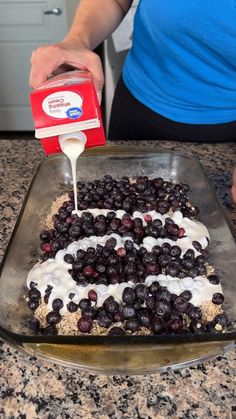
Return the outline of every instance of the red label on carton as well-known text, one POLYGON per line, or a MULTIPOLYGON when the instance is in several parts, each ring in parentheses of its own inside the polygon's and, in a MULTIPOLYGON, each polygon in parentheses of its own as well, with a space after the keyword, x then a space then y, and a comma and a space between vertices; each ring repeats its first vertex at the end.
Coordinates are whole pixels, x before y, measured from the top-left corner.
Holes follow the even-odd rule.
POLYGON ((61 149, 58 141, 60 135, 74 133, 80 131, 84 132, 87 138, 86 147, 91 147, 100 146, 105 144, 105 137, 98 98, 89 72, 75 70, 54 77, 48 80, 30 94, 31 105, 35 128, 35 136, 40 139, 44 150, 46 154, 60 153, 61 149))

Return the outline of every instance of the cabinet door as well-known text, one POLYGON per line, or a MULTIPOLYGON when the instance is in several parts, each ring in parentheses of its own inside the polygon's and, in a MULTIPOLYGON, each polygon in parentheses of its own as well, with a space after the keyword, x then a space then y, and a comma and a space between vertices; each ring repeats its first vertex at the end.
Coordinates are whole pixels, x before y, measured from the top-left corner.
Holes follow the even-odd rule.
POLYGON ((56 42, 63 38, 67 30, 67 23, 65 6, 65 2, 61 0, 35 1, 33 0, 0 0, 0 131, 10 131, 33 130, 33 124, 29 99, 30 90, 29 85, 30 59, 32 51, 40 45, 56 42))

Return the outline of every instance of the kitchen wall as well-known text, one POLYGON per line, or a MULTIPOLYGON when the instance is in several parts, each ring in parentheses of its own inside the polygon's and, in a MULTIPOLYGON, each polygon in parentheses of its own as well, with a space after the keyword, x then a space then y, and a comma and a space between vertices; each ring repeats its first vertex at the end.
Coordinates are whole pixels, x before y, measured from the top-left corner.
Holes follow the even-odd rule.
POLYGON ((66 9, 68 25, 68 29, 69 29, 74 17, 76 9, 79 3, 79 0, 70 0, 66 1, 66 9))

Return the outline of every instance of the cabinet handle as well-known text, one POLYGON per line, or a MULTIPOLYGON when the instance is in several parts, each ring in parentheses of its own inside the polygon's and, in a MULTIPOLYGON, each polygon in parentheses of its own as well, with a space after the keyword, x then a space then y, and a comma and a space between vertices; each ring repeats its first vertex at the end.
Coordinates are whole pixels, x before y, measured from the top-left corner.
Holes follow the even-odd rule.
POLYGON ((56 15, 58 16, 62 14, 63 13, 61 8, 57 7, 54 8, 49 10, 44 11, 44 14, 47 15, 56 15))

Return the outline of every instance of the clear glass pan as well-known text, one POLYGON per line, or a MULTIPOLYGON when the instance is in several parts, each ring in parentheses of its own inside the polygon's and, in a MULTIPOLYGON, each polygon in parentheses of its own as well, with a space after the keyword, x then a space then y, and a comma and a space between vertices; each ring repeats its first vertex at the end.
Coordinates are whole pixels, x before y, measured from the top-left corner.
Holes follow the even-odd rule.
POLYGON ((23 297, 26 291, 25 281, 28 272, 36 262, 39 252, 39 232, 44 226, 44 221, 50 209, 52 201, 72 186, 70 164, 64 154, 48 158, 39 166, 30 187, 17 223, 13 233, 2 263, 0 281, 0 334, 2 338, 22 348, 26 351, 61 364, 95 372, 108 373, 141 374, 183 367, 196 363, 220 354, 233 347, 236 336, 236 283, 235 279, 236 265, 236 245, 234 236, 223 210, 200 164, 197 160, 179 154, 167 152, 154 152, 148 148, 127 148, 114 146, 87 150, 78 161, 78 180, 94 180, 110 173, 113 177, 145 175, 152 177, 160 176, 174 182, 189 183, 192 189, 190 200, 201 209, 201 219, 208 227, 211 237, 210 251, 212 263, 220 276, 225 297, 225 308, 233 326, 223 334, 210 333, 198 335, 138 336, 32 336, 26 325, 30 312, 23 297))

